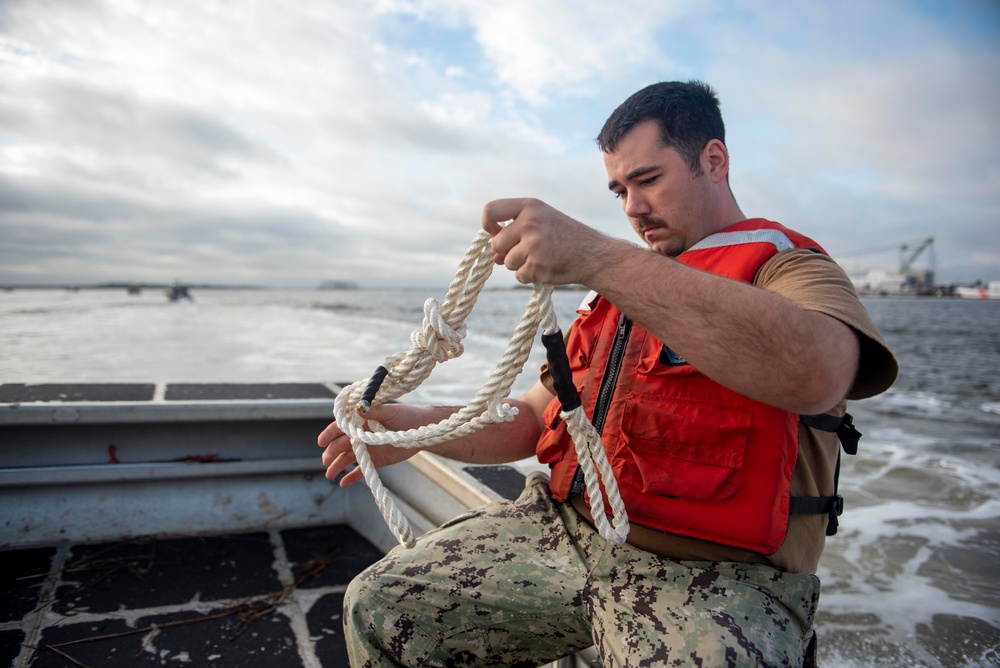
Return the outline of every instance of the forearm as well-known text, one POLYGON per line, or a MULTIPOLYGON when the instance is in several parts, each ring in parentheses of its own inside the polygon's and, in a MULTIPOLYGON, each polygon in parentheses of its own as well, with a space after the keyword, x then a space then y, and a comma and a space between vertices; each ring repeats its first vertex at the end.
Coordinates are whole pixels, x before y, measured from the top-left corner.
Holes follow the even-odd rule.
MULTIPOLYGON (((387 445, 370 447, 368 451, 375 468, 396 464, 413 456, 422 449, 467 463, 488 464, 506 463, 534 456, 536 442, 541 432, 541 414, 553 395, 538 381, 520 400, 509 400, 509 404, 519 410, 512 421, 491 424, 467 436, 427 448, 404 448, 387 445)), ((326 468, 326 477, 332 480, 340 477, 340 486, 347 487, 363 480, 360 468, 348 469, 358 462, 350 439, 337 423, 333 421, 318 435, 317 444, 325 449, 321 460, 326 468)), ((406 404, 391 403, 372 407, 367 418, 380 422, 388 431, 399 432, 440 422, 459 410, 459 407, 419 407, 406 404)))
MULTIPOLYGON (((469 435, 430 447, 424 450, 458 461, 477 464, 497 464, 520 460, 534 455, 536 443, 540 434, 540 425, 530 406, 521 400, 507 400, 510 405, 518 409, 518 413, 512 422, 493 423, 469 435)), ((402 420, 394 421, 393 428, 400 431, 439 422, 458 411, 460 407, 441 406, 415 408, 402 420)))
POLYGON ((852 330, 833 318, 805 310, 766 290, 687 267, 672 259, 611 239, 601 250, 601 262, 591 275, 587 286, 595 289, 695 367, 724 386, 769 404, 806 414, 826 411, 845 397, 857 369, 858 341, 852 330))

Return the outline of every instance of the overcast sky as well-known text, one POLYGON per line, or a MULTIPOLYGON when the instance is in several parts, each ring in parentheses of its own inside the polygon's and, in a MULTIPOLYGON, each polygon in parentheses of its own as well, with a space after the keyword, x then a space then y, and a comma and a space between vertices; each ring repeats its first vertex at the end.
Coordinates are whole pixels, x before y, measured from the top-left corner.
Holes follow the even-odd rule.
POLYGON ((745 214, 774 219, 817 239, 841 262, 896 266, 900 247, 934 235, 939 282, 1000 279, 1000 3, 990 0, 800 2, 796 0, 559 1, 555 0, 380 0, 376 2, 272 0, 0 0, 0 283, 172 281, 243 283, 311 287, 324 280, 354 280, 363 285, 445 286, 477 230, 483 203, 498 197, 534 196, 609 234, 632 239, 631 229, 610 192, 595 137, 608 114, 629 94, 655 81, 700 78, 718 89, 727 126, 732 188, 745 214))

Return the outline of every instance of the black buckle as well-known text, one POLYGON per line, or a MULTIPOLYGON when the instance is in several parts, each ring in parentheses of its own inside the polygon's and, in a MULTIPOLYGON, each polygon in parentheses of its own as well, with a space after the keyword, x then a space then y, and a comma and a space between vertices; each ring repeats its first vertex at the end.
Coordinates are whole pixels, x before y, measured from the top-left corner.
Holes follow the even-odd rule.
POLYGON ((856 455, 858 450, 858 446, 862 433, 854 426, 852 417, 849 413, 845 413, 837 431, 839 439, 845 452, 850 455, 856 455))
POLYGON ((841 494, 837 494, 830 498, 828 513, 829 518, 826 533, 827 536, 831 536, 836 535, 839 527, 839 522, 838 517, 844 512, 844 500, 841 494))

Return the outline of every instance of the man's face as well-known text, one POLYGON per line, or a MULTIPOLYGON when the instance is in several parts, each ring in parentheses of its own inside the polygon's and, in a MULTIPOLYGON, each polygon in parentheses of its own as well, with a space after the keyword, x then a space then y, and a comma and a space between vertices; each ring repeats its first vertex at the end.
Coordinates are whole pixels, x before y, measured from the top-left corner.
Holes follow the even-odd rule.
POLYGON ((661 145, 657 121, 647 120, 636 126, 622 138, 614 152, 603 154, 609 181, 609 188, 622 202, 623 209, 634 229, 652 250, 668 256, 676 256, 712 232, 714 193, 709 179, 703 174, 694 176, 678 150, 661 145))

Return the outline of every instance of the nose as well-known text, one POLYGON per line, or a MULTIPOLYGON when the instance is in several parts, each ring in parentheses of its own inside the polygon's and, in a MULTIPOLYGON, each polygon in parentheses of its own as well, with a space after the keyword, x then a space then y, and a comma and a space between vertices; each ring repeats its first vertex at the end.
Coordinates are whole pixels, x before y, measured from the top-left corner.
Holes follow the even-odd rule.
POLYGON ((639 189, 633 189, 627 193, 623 206, 625 214, 630 218, 635 218, 641 216, 648 215, 650 212, 649 202, 643 195, 639 189))

